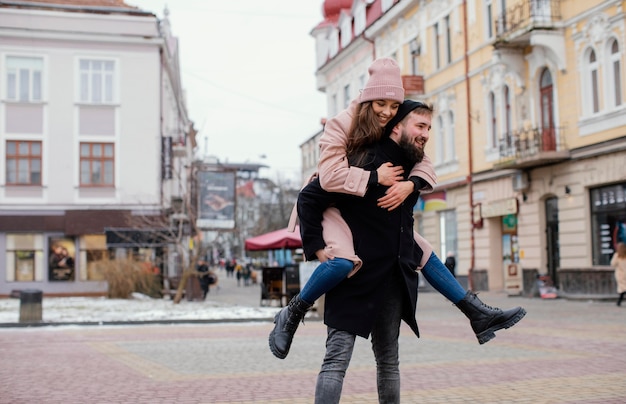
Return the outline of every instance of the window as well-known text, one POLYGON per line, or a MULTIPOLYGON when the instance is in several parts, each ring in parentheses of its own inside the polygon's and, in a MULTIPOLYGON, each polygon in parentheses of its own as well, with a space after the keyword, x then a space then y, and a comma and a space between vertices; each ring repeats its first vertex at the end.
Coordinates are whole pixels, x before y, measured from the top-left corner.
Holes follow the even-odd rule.
POLYGON ((114 186, 114 147, 112 143, 80 143, 80 186, 114 186))
POLYGON ((366 5, 362 2, 358 2, 355 7, 354 14, 354 35, 357 36, 361 34, 364 30, 366 26, 366 5))
POLYGON ((349 84, 345 86, 344 87, 344 108, 347 108, 349 105, 351 100, 350 97, 350 86, 349 84))
POLYGON ((444 18, 445 26, 445 30, 446 52, 446 64, 450 64, 452 59, 451 50, 451 42, 450 17, 449 15, 444 18))
POLYGON ((456 157, 455 148, 455 130, 454 115, 452 111, 448 111, 447 116, 446 139, 446 161, 454 161, 456 157))
POLYGON ((595 52, 594 50, 591 50, 588 57, 588 70, 589 88, 592 108, 591 112, 595 113, 599 112, 599 108, 598 69, 598 65, 595 52))
POLYGON ((104 280, 104 274, 110 260, 114 258, 113 253, 113 249, 108 250, 106 244, 106 235, 84 235, 79 239, 80 247, 80 258, 81 270, 86 267, 86 273, 81 273, 81 280, 98 281, 104 280))
POLYGON ((440 51, 439 24, 435 22, 434 27, 434 37, 435 45, 434 43, 435 57, 436 69, 439 69, 441 64, 440 59, 440 51))
POLYGON ((40 141, 6 141, 6 181, 7 185, 41 185, 41 180, 42 154, 40 141))
POLYGON ((42 81, 43 59, 34 57, 21 57, 9 56, 6 60, 6 67, 7 71, 6 82, 6 99, 11 101, 26 102, 42 102, 42 81))
POLYGON ((550 72, 548 68, 544 68, 540 80, 540 97, 541 119, 542 130, 541 139, 541 149, 544 151, 556 151, 556 136, 554 112, 554 106, 553 83, 550 72))
POLYGON ((340 26, 340 31, 341 45, 343 49, 348 46, 352 40, 352 16, 346 14, 342 14, 339 24, 340 26))
POLYGON ((510 151, 514 150, 514 143, 512 129, 512 122, 511 99, 509 87, 506 84, 503 89, 504 112, 504 117, 505 131, 504 136, 505 138, 506 148, 510 151))
POLYGON ((94 104, 109 104, 114 102, 115 68, 115 62, 110 60, 95 60, 81 59, 79 63, 80 77, 80 102, 94 104))
POLYGON ((498 144, 497 116, 495 94, 492 92, 489 93, 488 108, 489 106, 490 122, 489 130, 490 136, 490 147, 495 148, 498 144))
MULTIPOLYGON (((435 162, 438 164, 443 164, 445 157, 445 141, 444 136, 436 136, 436 153, 435 158, 436 156, 435 162)), ((437 126, 439 134, 445 134, 445 127, 443 118, 441 114, 437 118, 437 126)))
POLYGON ((592 224, 592 238, 593 265, 609 265, 610 260, 615 250, 617 242, 626 242, 626 183, 622 183, 604 187, 592 189, 590 193, 592 224))
POLYGON ((491 0, 486 0, 485 3, 485 19, 486 21, 485 25, 487 30, 486 33, 487 39, 491 39, 493 36, 493 13, 491 0))
POLYGON ((499 32, 503 33, 507 32, 508 28, 506 4, 506 0, 500 0, 499 9, 500 7, 500 15, 501 31, 499 32))
POLYGON ((457 224, 456 211, 452 210, 440 211, 440 257, 446 257, 448 253, 454 253, 455 255, 458 247, 457 242, 458 239, 457 234, 457 224))
POLYGON ((503 95, 505 106, 505 126, 506 134, 510 136, 512 129, 512 122, 511 103, 510 92, 509 87, 505 85, 503 89, 503 95))
POLYGON ((6 239, 6 281, 11 282, 16 281, 20 282, 35 281, 43 281, 44 258, 43 253, 43 237, 38 234, 7 234, 6 239))
POLYGON ((614 39, 611 44, 610 49, 610 70, 612 70, 613 92, 614 92, 613 96, 614 106, 620 106, 622 103, 621 64, 621 55, 618 42, 614 39))
POLYGON ((415 37, 409 44, 411 56, 411 71, 413 75, 419 75, 419 66, 420 46, 419 39, 415 37))

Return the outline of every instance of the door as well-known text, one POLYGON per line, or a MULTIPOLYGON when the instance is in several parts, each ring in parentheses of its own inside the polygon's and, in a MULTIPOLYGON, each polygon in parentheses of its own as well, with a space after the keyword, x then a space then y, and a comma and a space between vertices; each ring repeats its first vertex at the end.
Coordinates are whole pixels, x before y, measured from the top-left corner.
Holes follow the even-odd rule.
POLYGON ((551 75, 548 69, 546 67, 542 72, 540 84, 540 99, 542 125, 541 144, 540 151, 556 151, 556 137, 554 121, 553 96, 553 85, 551 75))
POLYGON ((558 214, 558 200, 556 197, 552 197, 545 200, 546 222, 546 238, 547 260, 547 272, 556 287, 559 285, 558 281, 557 270, 560 266, 559 239, 558 214))
POLYGON ((505 290, 509 295, 514 295, 522 293, 522 285, 523 281, 521 268, 519 264, 519 245, 517 231, 517 215, 510 214, 502 217, 501 227, 502 237, 502 254, 503 274, 505 290))

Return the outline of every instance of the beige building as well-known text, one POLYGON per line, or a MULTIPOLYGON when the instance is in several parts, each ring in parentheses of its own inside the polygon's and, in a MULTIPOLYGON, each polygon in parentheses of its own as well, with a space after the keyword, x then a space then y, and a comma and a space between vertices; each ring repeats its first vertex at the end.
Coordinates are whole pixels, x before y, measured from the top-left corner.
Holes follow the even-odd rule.
MULTIPOLYGON (((354 1, 351 9, 343 8, 335 26, 327 17, 323 28, 332 34, 316 36, 317 41, 332 41, 333 29, 343 34, 351 13, 364 9, 367 23, 362 33, 348 41, 341 34, 336 54, 320 58, 318 42, 318 75, 354 48, 353 42, 369 48, 369 59, 359 63, 361 73, 375 57, 395 56, 411 83, 423 81, 423 91, 408 92, 407 97, 433 103, 436 113, 427 152, 435 163, 439 183, 435 193, 423 196, 423 202, 416 212, 417 229, 433 244, 440 257, 454 251, 457 258, 457 272, 475 289, 504 290, 511 294, 532 293, 537 274, 550 276, 564 296, 604 296, 616 292, 609 263, 616 241, 626 241, 626 108, 624 101, 625 24, 623 1, 510 0, 354 1)), ((341 95, 337 87, 328 99, 341 95)), ((353 25, 359 18, 353 14, 353 25)))

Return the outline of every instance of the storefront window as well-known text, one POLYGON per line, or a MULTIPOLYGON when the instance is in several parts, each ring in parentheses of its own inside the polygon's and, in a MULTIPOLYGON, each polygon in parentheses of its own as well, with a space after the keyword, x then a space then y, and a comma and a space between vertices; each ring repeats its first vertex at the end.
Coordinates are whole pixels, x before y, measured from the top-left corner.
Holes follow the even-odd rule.
POLYGON ((42 281, 43 279, 44 258, 43 251, 43 236, 38 234, 7 234, 6 277, 6 282, 13 282, 42 281))
POLYGON ((592 189, 590 193, 591 207, 593 258, 593 265, 608 265, 618 242, 626 242, 626 183, 592 189))
POLYGON ((112 258, 111 253, 107 250, 106 243, 106 235, 85 235, 80 238, 80 254, 81 272, 80 276, 81 280, 98 281, 104 280, 104 273, 106 266, 112 258))

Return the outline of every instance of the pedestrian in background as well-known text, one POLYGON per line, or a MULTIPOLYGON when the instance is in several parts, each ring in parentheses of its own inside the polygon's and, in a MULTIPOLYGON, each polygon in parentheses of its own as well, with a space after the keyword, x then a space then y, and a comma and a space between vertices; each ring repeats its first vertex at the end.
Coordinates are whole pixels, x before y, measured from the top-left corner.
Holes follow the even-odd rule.
POLYGON ((234 271, 236 275, 237 282, 237 286, 241 286, 241 281, 244 275, 243 274, 243 267, 240 263, 236 262, 234 267, 234 271))
POLYGON ((225 267, 227 277, 233 277, 234 272, 236 263, 234 259, 230 259, 226 262, 225 267))
POLYGON ((209 290, 209 279, 208 277, 209 267, 206 261, 202 260, 199 260, 196 268, 199 273, 199 281, 203 294, 203 299, 206 299, 206 295, 208 294, 209 290))
POLYGON ((622 301, 626 295, 626 243, 619 242, 617 245, 616 250, 611 260, 610 264, 615 270, 615 277, 617 285, 617 292, 619 295, 617 302, 617 306, 621 306, 622 301))

